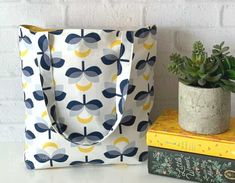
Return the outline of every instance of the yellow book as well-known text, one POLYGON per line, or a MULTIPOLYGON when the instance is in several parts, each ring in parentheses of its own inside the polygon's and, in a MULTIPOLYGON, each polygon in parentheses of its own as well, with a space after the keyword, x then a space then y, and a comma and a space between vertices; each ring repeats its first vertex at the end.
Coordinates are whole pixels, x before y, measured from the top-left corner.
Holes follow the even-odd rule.
POLYGON ((178 121, 178 113, 173 110, 167 110, 160 116, 150 128, 147 133, 147 146, 157 147, 188 152, 207 155, 232 159, 235 159, 235 118, 231 118, 230 129, 226 132, 221 134, 213 135, 201 135, 187 132, 180 128, 178 121))

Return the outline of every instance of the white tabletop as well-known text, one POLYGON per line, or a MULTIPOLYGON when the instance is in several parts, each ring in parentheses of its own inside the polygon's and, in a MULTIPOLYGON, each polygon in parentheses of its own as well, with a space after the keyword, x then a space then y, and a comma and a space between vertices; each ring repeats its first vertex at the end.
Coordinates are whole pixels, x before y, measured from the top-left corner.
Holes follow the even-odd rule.
POLYGON ((23 143, 10 143, 0 142, 0 182, 5 183, 95 183, 93 182, 102 183, 162 183, 185 183, 189 181, 180 180, 166 177, 148 174, 147 168, 146 164, 131 166, 124 165, 96 166, 86 165, 79 167, 59 168, 55 169, 39 170, 30 170, 26 169, 23 160, 23 143))

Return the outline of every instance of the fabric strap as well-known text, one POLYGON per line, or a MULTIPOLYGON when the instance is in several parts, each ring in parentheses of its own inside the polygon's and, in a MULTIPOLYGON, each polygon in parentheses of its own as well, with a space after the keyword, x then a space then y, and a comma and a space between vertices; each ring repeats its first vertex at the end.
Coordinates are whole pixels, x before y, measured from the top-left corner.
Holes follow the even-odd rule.
MULTIPOLYGON (((125 105, 128 95, 128 90, 130 77, 132 66, 133 46, 134 44, 128 41, 124 35, 126 34, 126 31, 120 31, 120 32, 122 43, 125 47, 126 52, 122 55, 121 60, 125 60, 125 62, 119 62, 122 66, 122 72, 117 76, 116 85, 117 92, 122 81, 126 80, 128 84, 127 83, 126 89, 121 96, 122 98, 121 99, 119 95, 115 97, 116 105, 116 121, 112 129, 107 132, 107 134, 104 134, 102 139, 93 143, 78 143, 72 142, 73 143, 77 145, 88 146, 90 146, 101 142, 111 135, 119 125, 122 119, 123 113, 125 109, 125 105), (122 100, 122 102, 123 110, 120 110, 120 100, 122 100)), ((53 71, 52 62, 50 62, 50 69, 46 70, 42 68, 41 64, 38 64, 39 72, 41 76, 39 77, 43 78, 43 83, 41 79, 41 88, 43 92, 46 96, 48 100, 47 105, 45 99, 45 95, 44 97, 45 107, 47 111, 52 127, 56 132, 60 134, 66 139, 71 142, 71 140, 67 139, 69 134, 66 134, 66 132, 61 132, 59 123, 57 122, 56 113, 55 89, 55 88, 53 76, 53 71)), ((42 54, 37 54, 38 63, 40 61, 41 57, 46 55, 50 57, 50 60, 52 60, 51 56, 50 47, 50 32, 46 31, 42 32, 38 32, 41 36, 45 35, 47 40, 48 40, 48 47, 46 51, 42 54)), ((121 50, 121 44, 120 46, 120 52, 121 50)))

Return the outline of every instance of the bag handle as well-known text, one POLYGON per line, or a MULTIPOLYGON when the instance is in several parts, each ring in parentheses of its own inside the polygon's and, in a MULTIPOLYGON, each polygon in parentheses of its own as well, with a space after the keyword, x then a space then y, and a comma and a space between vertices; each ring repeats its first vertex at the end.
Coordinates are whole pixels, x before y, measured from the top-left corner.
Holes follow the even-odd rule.
POLYGON ((47 78, 42 81, 41 79, 41 89, 48 99, 47 104, 44 97, 44 102, 52 127, 56 132, 60 134, 67 140, 77 145, 90 146, 99 143, 103 141, 114 132, 119 125, 122 119, 124 108, 125 110, 125 103, 126 103, 130 77, 132 66, 133 43, 127 40, 125 35, 127 31, 120 31, 121 39, 120 50, 120 54, 124 51, 123 47, 125 44, 125 50, 129 50, 124 53, 119 60, 125 61, 120 63, 122 67, 122 72, 117 76, 116 85, 116 89, 117 91, 121 83, 125 82, 126 85, 123 91, 121 96, 115 96, 116 104, 116 121, 112 128, 106 134, 102 136, 104 137, 98 141, 90 143, 84 143, 74 142, 69 139, 67 134, 62 131, 59 124, 58 122, 57 124, 56 113, 55 91, 54 88, 55 88, 53 80, 53 71, 51 59, 51 54, 49 46, 50 38, 50 32, 46 31, 41 32, 37 32, 40 36, 39 40, 44 38, 48 42, 47 47, 41 54, 37 54, 38 62, 43 57, 49 56, 50 63, 47 63, 49 68, 45 69, 39 63, 38 65, 40 76, 40 78, 47 78))

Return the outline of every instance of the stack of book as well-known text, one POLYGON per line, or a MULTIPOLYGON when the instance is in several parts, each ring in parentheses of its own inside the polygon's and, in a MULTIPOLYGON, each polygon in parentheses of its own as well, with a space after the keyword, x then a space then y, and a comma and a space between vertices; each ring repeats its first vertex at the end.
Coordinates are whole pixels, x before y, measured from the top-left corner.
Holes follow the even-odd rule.
POLYGON ((147 133, 147 142, 149 149, 148 169, 150 174, 154 174, 167 176, 182 179, 206 183, 235 183, 235 118, 231 118, 231 125, 229 130, 225 133, 214 135, 200 135, 187 132, 180 128, 178 121, 178 115, 176 111, 168 110, 163 113, 150 128, 147 133))

